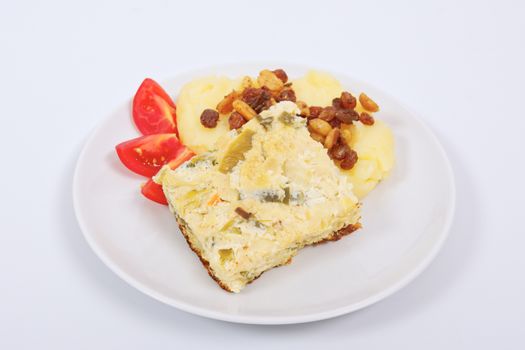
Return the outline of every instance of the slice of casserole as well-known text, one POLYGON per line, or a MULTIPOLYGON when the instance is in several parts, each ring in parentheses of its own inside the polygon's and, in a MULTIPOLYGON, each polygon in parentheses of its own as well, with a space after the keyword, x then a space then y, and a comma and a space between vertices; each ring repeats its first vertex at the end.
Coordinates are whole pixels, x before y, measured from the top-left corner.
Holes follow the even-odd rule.
POLYGON ((218 141, 216 151, 205 153, 195 157, 175 170, 164 167, 156 178, 157 182, 162 184, 166 196, 183 234, 210 274, 226 290, 236 293, 267 270, 290 262, 292 257, 304 246, 329 240, 336 240, 360 227, 358 201, 352 191, 352 186, 330 158, 321 144, 311 138, 306 126, 306 119, 298 116, 299 110, 293 102, 281 102, 252 119, 240 129, 232 131, 218 141))

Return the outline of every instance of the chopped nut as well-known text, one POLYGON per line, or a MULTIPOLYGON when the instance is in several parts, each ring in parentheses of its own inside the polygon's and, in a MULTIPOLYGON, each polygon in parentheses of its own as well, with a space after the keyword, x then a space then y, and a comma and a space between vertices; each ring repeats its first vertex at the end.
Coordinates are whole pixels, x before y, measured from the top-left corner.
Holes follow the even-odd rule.
POLYGON ((259 73, 259 75, 257 79, 258 84, 262 87, 266 87, 270 90, 273 91, 277 91, 282 89, 284 84, 277 76, 276 74, 271 71, 267 70, 264 70, 259 73))
POLYGON ((358 160, 358 156, 356 152, 355 151, 350 149, 348 153, 346 154, 345 158, 341 161, 340 166, 342 169, 347 170, 352 169, 358 160))
POLYGON ((325 138, 324 136, 312 131, 311 130, 310 134, 313 139, 323 144, 324 144, 325 140, 325 138))
POLYGON ((308 117, 310 116, 310 112, 309 108, 305 102, 301 101, 296 101, 296 104, 300 110, 300 115, 304 117, 308 117))
POLYGON ((368 111, 371 112, 376 112, 379 110, 379 106, 371 99, 365 94, 363 93, 362 92, 359 96, 359 101, 363 108, 368 111))
POLYGON ((318 106, 311 106, 309 107, 310 113, 310 117, 315 118, 317 118, 320 114, 322 112, 323 108, 318 106))
POLYGON ((229 116, 228 121, 230 129, 230 130, 237 129, 243 126, 246 122, 246 121, 243 116, 239 113, 238 112, 234 112, 229 116))
POLYGON ((246 211, 240 207, 237 207, 235 210, 236 213, 246 220, 250 218, 252 214, 246 211))
POLYGON ((375 121, 373 117, 369 114, 365 112, 362 112, 360 115, 359 120, 365 125, 373 125, 375 121))
POLYGON ((350 142, 352 138, 352 133, 350 129, 348 128, 342 128, 340 137, 344 140, 346 144, 350 144, 350 142))
POLYGON ((218 104, 216 108, 220 114, 224 114, 231 113, 233 109, 232 102, 238 97, 238 93, 234 91, 232 91, 232 92, 225 96, 218 104))
POLYGON ((283 69, 277 69, 272 72, 285 84, 286 84, 288 80, 288 77, 286 73, 283 69))
POLYGON ((276 97, 276 101, 280 102, 283 101, 289 101, 296 102, 296 96, 294 90, 289 88, 283 88, 278 94, 276 97))
POLYGON ((354 121, 359 120, 359 114, 353 110, 349 109, 340 109, 335 113, 335 117, 343 123, 347 124, 351 124, 354 121))
POLYGON ((328 134, 324 142, 324 146, 329 150, 336 144, 339 138, 340 134, 340 129, 338 128, 333 128, 328 134))
POLYGON ((244 76, 242 80, 240 85, 239 90, 242 91, 245 89, 249 88, 254 87, 254 83, 252 78, 248 76, 244 76))
POLYGON ((357 104, 356 98, 350 93, 345 91, 341 93, 341 99, 340 97, 341 103, 341 107, 345 109, 354 109, 356 106, 356 102, 357 104))
POLYGON ((336 109, 334 107, 330 106, 331 107, 327 107, 323 108, 319 115, 319 118, 323 120, 328 121, 332 120, 335 117, 336 113, 336 109))
POLYGON ((332 129, 331 125, 327 122, 321 119, 317 118, 313 119, 310 119, 308 125, 310 131, 315 132, 321 135, 326 136, 332 129))
POLYGON ((200 121, 203 126, 207 128, 216 128, 219 117, 219 113, 216 111, 212 109, 205 109, 202 113, 200 117, 200 121))
POLYGON ((246 120, 250 120, 256 116, 257 114, 246 102, 239 100, 235 100, 232 105, 233 105, 233 109, 242 115, 246 120))

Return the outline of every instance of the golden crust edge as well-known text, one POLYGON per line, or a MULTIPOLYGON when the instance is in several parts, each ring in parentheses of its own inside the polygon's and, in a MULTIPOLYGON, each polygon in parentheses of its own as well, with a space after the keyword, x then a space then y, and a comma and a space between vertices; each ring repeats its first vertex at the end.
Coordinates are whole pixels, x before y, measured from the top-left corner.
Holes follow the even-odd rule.
MULTIPOLYGON (((191 250, 195 253, 208 273, 211 278, 224 290, 228 292, 232 293, 234 292, 227 287, 220 279, 216 277, 208 261, 204 258, 199 250, 192 244, 188 234, 186 231, 187 227, 183 220, 175 213, 175 217, 181 232, 191 250)), ((361 228, 361 225, 358 221, 357 223, 348 225, 334 232, 329 236, 317 242, 308 245, 314 246, 328 242, 337 241, 361 228)), ((290 259, 284 263, 280 265, 275 266, 270 269, 263 271, 261 274, 250 281, 247 284, 251 283, 257 279, 265 272, 277 267, 285 265, 290 264, 292 260, 292 256, 290 259)))

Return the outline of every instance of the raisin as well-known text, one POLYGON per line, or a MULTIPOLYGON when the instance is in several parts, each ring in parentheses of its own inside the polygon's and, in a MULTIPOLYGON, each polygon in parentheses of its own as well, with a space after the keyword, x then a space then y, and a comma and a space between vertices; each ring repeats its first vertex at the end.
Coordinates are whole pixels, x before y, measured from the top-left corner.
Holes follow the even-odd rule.
POLYGON ((341 93, 341 97, 340 99, 341 103, 341 107, 345 109, 353 109, 356 107, 357 101, 355 97, 350 93, 345 91, 341 93))
POLYGON ((233 112, 229 117, 228 119, 230 130, 237 129, 243 126, 246 122, 246 121, 243 116, 239 113, 237 112, 233 112))
POLYGON ((324 121, 329 121, 333 119, 336 115, 336 110, 335 108, 330 106, 331 107, 327 107, 323 108, 323 109, 319 115, 319 119, 326 120, 324 121))
POLYGON ((219 117, 219 113, 215 110, 211 109, 205 109, 202 113, 200 117, 200 121, 203 126, 207 128, 216 128, 219 117))
POLYGON ((369 114, 365 112, 362 112, 360 115, 359 120, 365 125, 373 125, 375 121, 373 117, 369 114))
POLYGON ((310 106, 310 117, 313 118, 317 118, 321 112, 322 112, 323 108, 318 106, 310 106))
POLYGON ((272 72, 282 81, 282 82, 286 84, 288 80, 288 77, 286 73, 283 69, 277 69, 272 72))
POLYGON ((354 121, 359 120, 359 114, 353 110, 344 109, 340 109, 342 110, 338 110, 335 114, 335 117, 343 123, 347 124, 351 124, 354 121))
POLYGON ((270 92, 266 89, 262 88, 248 88, 243 91, 241 99, 251 107, 257 114, 264 110, 269 108, 271 105, 271 100, 272 96, 270 92))
POLYGON ((330 121, 329 122, 330 125, 334 128, 339 128, 341 125, 342 124, 341 121, 336 118, 335 118, 330 121))
POLYGON ((345 158, 350 151, 350 149, 345 143, 340 141, 334 145, 331 149, 329 153, 330 157, 337 160, 341 160, 345 158))
POLYGON ((341 98, 334 98, 332 101, 332 106, 337 109, 342 109, 343 107, 342 108, 342 103, 341 98))
POLYGON ((341 162, 340 165, 341 168, 345 170, 348 170, 353 168, 356 163, 358 159, 358 157, 357 153, 353 150, 350 149, 349 151, 341 162))
POLYGON ((289 88, 282 89, 276 97, 276 101, 278 102, 285 101, 289 101, 296 102, 296 96, 294 90, 293 90, 289 88))

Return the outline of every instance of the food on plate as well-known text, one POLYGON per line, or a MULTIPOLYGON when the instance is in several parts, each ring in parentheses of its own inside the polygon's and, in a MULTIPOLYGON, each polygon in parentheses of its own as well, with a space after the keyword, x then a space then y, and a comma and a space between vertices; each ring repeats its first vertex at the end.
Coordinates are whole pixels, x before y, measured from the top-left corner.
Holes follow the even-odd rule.
POLYGON ((133 172, 148 177, 154 176, 160 169, 164 165, 174 160, 186 160, 188 155, 194 153, 182 145, 175 134, 157 134, 142 136, 119 144, 116 147, 117 154, 124 165, 133 172))
POLYGON ((169 205, 186 240, 216 282, 227 291, 238 292, 264 272, 274 267, 289 263, 303 246, 339 239, 360 228, 360 201, 388 175, 394 164, 394 143, 391 129, 382 121, 375 118, 380 106, 362 91, 358 96, 343 89, 339 81, 327 73, 312 71, 295 80, 290 80, 286 71, 264 69, 255 77, 246 76, 236 79, 218 76, 197 78, 183 86, 178 96, 176 107, 168 94, 153 80, 145 79, 133 99, 133 120, 143 136, 116 145, 117 154, 124 165, 134 172, 149 179, 141 186, 141 194, 154 202, 169 205))
POLYGON ((218 140, 216 150, 198 155, 174 170, 164 167, 154 180, 162 185, 171 208, 189 244, 200 258, 212 277, 227 291, 238 292, 265 271, 277 266, 289 263, 298 250, 305 246, 323 241, 336 240, 358 228, 360 218, 358 200, 352 191, 352 185, 329 156, 322 144, 311 138, 306 119, 300 116, 301 110, 291 101, 283 101, 258 114, 240 128, 229 131, 218 140))
POLYGON ((182 143, 197 153, 201 153, 211 149, 219 137, 229 131, 228 118, 220 118, 214 128, 207 128, 201 124, 200 116, 205 109, 215 109, 218 103, 228 94, 239 87, 241 80, 235 80, 225 77, 206 77, 193 80, 181 88, 177 100, 177 123, 182 143))
POLYGON ((147 198, 151 200, 160 204, 167 205, 168 205, 168 202, 164 194, 164 192, 162 186, 156 183, 151 179, 150 178, 147 182, 142 185, 141 189, 141 193, 147 198))
POLYGON ((185 145, 198 154, 213 150, 218 139, 230 130, 242 127, 245 123, 263 110, 280 101, 293 101, 301 110, 301 114, 308 119, 308 125, 312 138, 323 143, 344 174, 349 177, 358 198, 363 198, 383 179, 388 175, 394 164, 394 147, 393 136, 389 127, 381 121, 376 121, 372 115, 380 109, 377 103, 364 93, 355 96, 344 90, 338 80, 330 74, 314 70, 310 71, 304 76, 291 81, 283 70, 263 70, 257 78, 245 77, 238 79, 232 79, 225 77, 205 77, 194 80, 184 85, 177 99, 177 120, 181 139, 185 145))
POLYGON ((353 185, 353 191, 358 198, 364 198, 382 179, 386 178, 393 167, 395 159, 394 154, 394 142, 392 134, 388 126, 382 120, 376 120, 373 126, 368 126, 361 123, 354 123, 348 127, 344 126, 341 134, 351 149, 355 150, 359 158, 355 166, 348 170, 343 170, 343 173, 348 176, 350 181, 353 185))
POLYGON ((133 120, 138 130, 144 135, 163 133, 177 133, 176 116, 176 110, 175 105, 170 96, 154 80, 147 78, 143 82, 136 93, 133 102, 133 120))

